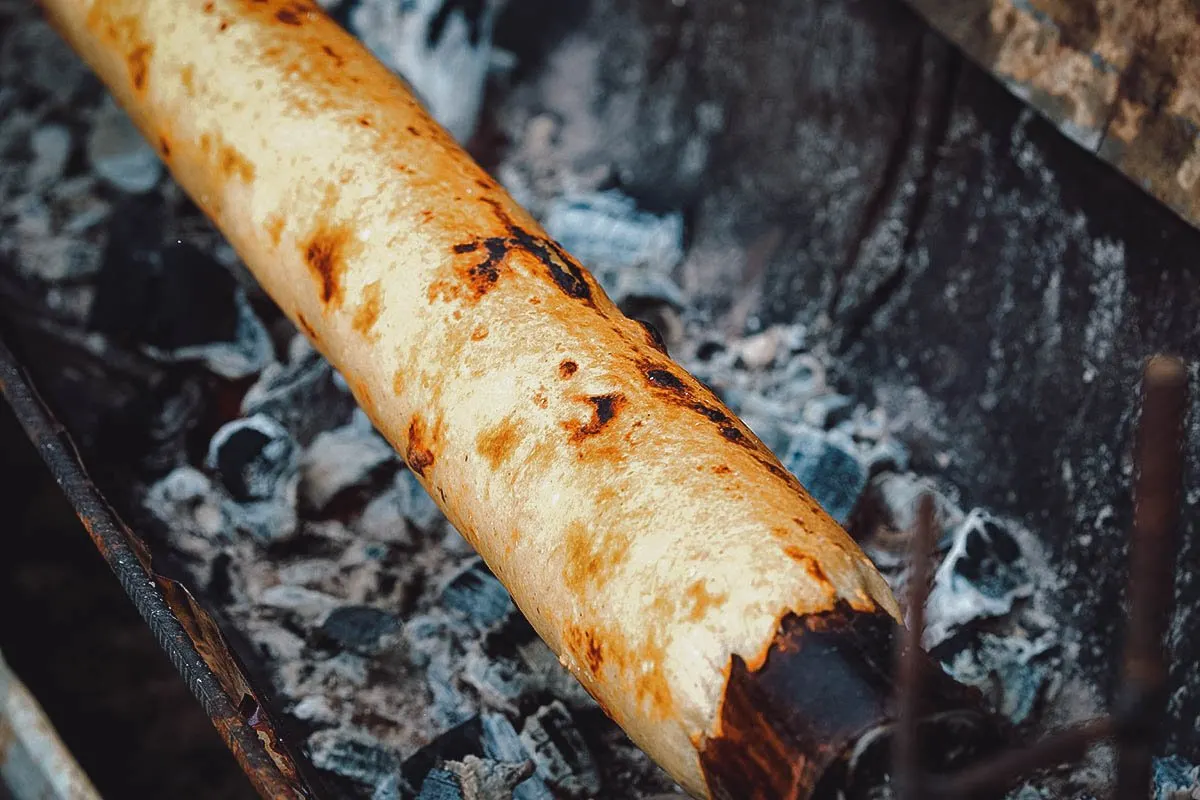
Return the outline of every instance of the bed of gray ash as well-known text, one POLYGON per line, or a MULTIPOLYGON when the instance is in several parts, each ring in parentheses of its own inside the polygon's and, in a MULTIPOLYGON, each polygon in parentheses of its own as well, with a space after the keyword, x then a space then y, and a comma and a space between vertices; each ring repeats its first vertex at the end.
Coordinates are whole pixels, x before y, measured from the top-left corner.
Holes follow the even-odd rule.
MULTIPOLYGON (((607 720, 522 619, 507 595, 351 400, 344 382, 263 297, 229 248, 186 200, 99 85, 23 2, 0 2, 0 288, 28 313, 22 323, 109 363, 184 376, 141 424, 150 432, 134 497, 141 526, 256 653, 284 707, 307 736, 306 753, 351 798, 646 798, 680 791, 607 720)), ((1096 690, 1069 669, 1078 640, 1055 607, 1058 584, 1032 533, 984 508, 968 508, 936 468, 955 457, 950 448, 919 469, 909 462, 912 439, 928 429, 919 406, 889 416, 875 397, 849 394, 819 332, 798 324, 763 327, 750 304, 713 318, 692 280, 716 254, 690 246, 706 234, 686 226, 682 209, 644 207, 625 193, 602 157, 585 98, 601 90, 594 48, 576 35, 569 48, 547 49, 538 71, 521 71, 520 57, 492 43, 493 6, 469 20, 456 4, 366 1, 337 10, 339 18, 412 82, 451 131, 480 150, 503 138, 488 163, 499 179, 595 274, 626 311, 656 325, 674 356, 718 393, 778 455, 832 515, 847 525, 900 593, 917 497, 934 493, 941 536, 926 644, 955 677, 981 688, 994 706, 1032 735, 1099 712, 1096 690)), ((1086 763, 1037 779, 1016 793, 1020 798, 1100 796, 1111 766, 1103 749, 1086 763)), ((1195 768, 1173 757, 1156 765, 1159 798, 1200 797, 1195 768)))

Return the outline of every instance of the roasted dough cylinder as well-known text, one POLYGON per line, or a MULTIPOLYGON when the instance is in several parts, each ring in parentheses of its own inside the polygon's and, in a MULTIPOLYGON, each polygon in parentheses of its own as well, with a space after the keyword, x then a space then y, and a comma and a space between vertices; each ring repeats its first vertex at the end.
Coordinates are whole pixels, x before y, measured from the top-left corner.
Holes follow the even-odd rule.
POLYGON ((696 797, 808 797, 827 767, 888 712, 886 666, 898 605, 874 566, 773 455, 709 390, 670 359, 649 329, 622 315, 588 272, 566 253, 424 112, 407 87, 308 0, 43 0, 52 23, 106 83, 183 187, 217 225, 273 299, 346 378, 361 406, 500 580, 543 639, 630 737, 696 797))

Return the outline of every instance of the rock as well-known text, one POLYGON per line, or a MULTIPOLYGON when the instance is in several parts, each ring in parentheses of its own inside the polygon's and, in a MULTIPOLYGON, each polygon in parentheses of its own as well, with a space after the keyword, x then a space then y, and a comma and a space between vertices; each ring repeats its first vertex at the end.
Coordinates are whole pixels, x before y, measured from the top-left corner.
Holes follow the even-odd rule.
POLYGON ((982 510, 977 509, 972 511, 954 533, 950 550, 937 570, 927 604, 927 627, 924 640, 926 648, 932 648, 949 638, 957 629, 977 620, 1003 616, 1010 612, 1016 599, 1031 596, 1034 586, 1020 542, 994 518, 982 510))
POLYGON ((797 426, 791 438, 783 463, 798 479, 812 497, 836 520, 843 525, 847 522, 867 482, 867 470, 850 442, 808 426, 797 426))
POLYGON ((353 423, 336 429, 318 434, 300 460, 300 496, 313 511, 321 512, 343 493, 356 489, 365 489, 381 469, 390 467, 394 469, 397 463, 396 453, 390 445, 372 430, 364 431, 353 423))
POLYGON ((30 137, 31 160, 26 171, 26 183, 31 189, 36 190, 52 185, 62 177, 71 153, 72 140, 70 132, 64 125, 49 124, 38 128, 30 137))
POLYGON ((319 633, 340 647, 368 657, 375 656, 399 642, 402 625, 399 619, 385 611, 365 606, 344 606, 331 611, 319 627, 319 633))
POLYGON ((387 544, 408 545, 413 542, 412 530, 405 514, 406 506, 405 499, 394 485, 391 489, 377 494, 366 506, 353 525, 355 531, 368 540, 387 544))
POLYGON ((94 170, 102 178, 117 189, 130 194, 145 194, 158 184, 163 172, 162 164, 156 152, 145 140, 126 113, 107 96, 96 114, 87 141, 87 154, 94 170))
POLYGON ((497 7, 495 0, 479 0, 467 3, 450 0, 411 0, 402 4, 390 0, 361 0, 349 15, 350 28, 381 61, 406 79, 435 119, 464 145, 476 130, 491 58, 492 33, 497 7))
POLYGON ((553 789, 570 798, 584 798, 597 796, 601 789, 600 778, 588 746, 576 728, 569 712, 562 702, 556 700, 539 710, 527 719, 520 735, 521 741, 537 765, 537 775, 553 789))
POLYGON ((376 786, 390 779, 400 771, 401 761, 397 754, 366 734, 346 729, 328 729, 315 732, 308 738, 308 749, 313 765, 320 769, 326 770, 369 786, 376 786))

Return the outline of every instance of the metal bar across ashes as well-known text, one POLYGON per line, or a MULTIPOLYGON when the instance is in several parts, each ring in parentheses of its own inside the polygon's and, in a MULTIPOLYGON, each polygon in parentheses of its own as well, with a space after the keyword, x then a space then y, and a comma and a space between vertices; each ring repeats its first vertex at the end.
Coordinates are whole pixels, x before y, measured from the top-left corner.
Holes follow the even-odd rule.
POLYGON ((302 798, 308 792, 283 774, 254 729, 239 712, 165 600, 153 575, 138 556, 131 535, 90 479, 65 429, 38 395, 10 349, 0 339, 0 391, 86 529, 93 542, 157 640, 204 709, 251 782, 264 798, 302 798))

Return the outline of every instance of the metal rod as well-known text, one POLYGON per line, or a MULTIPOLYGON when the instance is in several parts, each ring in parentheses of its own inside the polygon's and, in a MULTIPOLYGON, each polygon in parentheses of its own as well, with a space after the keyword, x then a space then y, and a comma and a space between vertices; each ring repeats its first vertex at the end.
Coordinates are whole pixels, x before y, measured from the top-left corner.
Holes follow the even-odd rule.
POLYGON ((919 499, 911 550, 907 594, 907 612, 908 626, 898 640, 896 656, 898 723, 897 733, 893 740, 893 774, 896 785, 895 793, 899 800, 917 800, 924 796, 918 730, 921 701, 923 660, 922 641, 925 628, 925 608, 930 588, 932 552, 936 538, 933 496, 926 492, 919 499))
POLYGON ((225 742, 257 790, 264 798, 303 798, 308 793, 282 773, 254 729, 247 724, 170 609, 152 575, 140 559, 131 542, 131 535, 91 481, 64 429, 28 381, 8 347, 0 339, 0 391, 84 525, 90 537, 195 697, 199 700, 225 742))
POLYGON ((1133 526, 1129 552, 1128 617, 1122 668, 1123 685, 1117 702, 1118 744, 1116 800, 1144 800, 1151 793, 1152 759, 1166 709, 1167 662, 1164 643, 1174 603, 1174 581, 1183 468, 1183 424, 1188 402, 1187 371, 1181 360, 1166 356, 1156 356, 1147 363, 1143 376, 1143 400, 1137 440, 1133 526))

